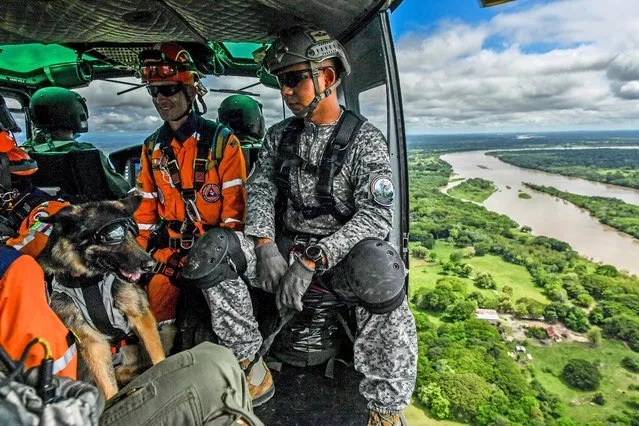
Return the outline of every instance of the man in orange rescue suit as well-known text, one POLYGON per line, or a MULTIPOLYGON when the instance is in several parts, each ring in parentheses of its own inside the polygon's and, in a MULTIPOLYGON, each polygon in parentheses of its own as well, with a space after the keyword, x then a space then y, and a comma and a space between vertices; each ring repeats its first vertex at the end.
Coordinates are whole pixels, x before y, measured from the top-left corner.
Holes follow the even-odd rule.
MULTIPOLYGON (((145 141, 141 157, 141 170, 137 183, 137 190, 144 198, 134 217, 140 228, 139 241, 147 250, 151 250, 156 261, 155 274, 147 287, 151 308, 158 321, 175 318, 180 286, 184 295, 194 290, 203 295, 209 310, 212 331, 219 343, 232 351, 245 371, 254 407, 272 398, 274 388, 271 374, 262 359, 256 354, 262 341, 254 315, 247 285, 240 279, 228 279, 210 288, 194 289, 186 287, 181 275, 181 269, 194 240, 210 229, 218 227, 241 233, 244 229, 246 197, 245 187, 246 168, 239 140, 225 126, 201 118, 196 100, 205 108, 202 97, 206 92, 190 54, 176 43, 163 43, 141 52, 139 70, 140 75, 164 124, 145 141)), ((181 338, 180 316, 187 315, 191 308, 182 297, 178 309, 178 335, 176 340, 184 342, 181 338)), ((196 339, 187 345, 181 349, 199 343, 196 339)))

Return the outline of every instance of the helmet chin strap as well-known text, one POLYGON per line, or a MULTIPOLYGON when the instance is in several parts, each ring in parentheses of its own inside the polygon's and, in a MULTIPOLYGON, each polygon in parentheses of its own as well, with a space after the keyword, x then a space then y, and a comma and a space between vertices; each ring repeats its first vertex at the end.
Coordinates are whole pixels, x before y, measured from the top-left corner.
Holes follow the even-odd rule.
POLYGON ((302 109, 299 113, 295 114, 296 116, 305 118, 310 120, 311 116, 321 100, 327 97, 332 94, 335 90, 341 83, 341 78, 337 78, 336 81, 322 92, 320 92, 319 87, 319 71, 320 71, 317 67, 316 63, 311 61, 309 63, 311 70, 315 92, 316 95, 309 105, 302 109))

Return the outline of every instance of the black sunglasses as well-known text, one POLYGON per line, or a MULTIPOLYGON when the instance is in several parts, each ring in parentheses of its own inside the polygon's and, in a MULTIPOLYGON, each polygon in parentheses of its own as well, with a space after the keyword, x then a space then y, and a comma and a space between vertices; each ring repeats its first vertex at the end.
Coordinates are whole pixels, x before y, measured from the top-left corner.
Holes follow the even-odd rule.
POLYGON ((155 99, 160 93, 165 97, 169 97, 175 95, 183 90, 182 84, 173 84, 175 85, 170 85, 146 86, 149 94, 155 99))
POLYGON ((127 232, 130 231, 136 238, 139 234, 139 230, 137 225, 133 219, 129 217, 125 218, 119 218, 108 222, 96 231, 94 235, 95 242, 99 244, 110 245, 118 245, 125 241, 127 232))
MULTIPOLYGON (((285 86, 289 88, 293 89, 302 81, 311 77, 312 69, 305 69, 304 70, 300 70, 284 72, 276 75, 277 82, 279 87, 282 88, 285 86)), ((332 67, 323 67, 317 69, 321 71, 332 67)))

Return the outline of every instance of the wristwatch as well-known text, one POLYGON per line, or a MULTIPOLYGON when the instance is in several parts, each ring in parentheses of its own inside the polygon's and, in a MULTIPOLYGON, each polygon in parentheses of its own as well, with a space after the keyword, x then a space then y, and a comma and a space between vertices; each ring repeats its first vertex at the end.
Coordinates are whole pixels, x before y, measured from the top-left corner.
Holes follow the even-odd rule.
POLYGON ((315 264, 315 269, 319 271, 320 270, 324 269, 323 258, 324 254, 320 246, 313 244, 306 246, 304 253, 304 257, 309 260, 313 261, 315 264))

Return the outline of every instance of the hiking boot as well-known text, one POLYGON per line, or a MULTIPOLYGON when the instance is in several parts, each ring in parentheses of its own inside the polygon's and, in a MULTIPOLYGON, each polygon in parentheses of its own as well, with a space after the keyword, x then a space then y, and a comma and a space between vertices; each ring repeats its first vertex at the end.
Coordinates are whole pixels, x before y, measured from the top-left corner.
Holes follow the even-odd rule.
POLYGON ((271 373, 261 356, 255 360, 252 361, 248 359, 240 361, 240 365, 245 375, 248 385, 253 407, 257 407, 265 403, 273 397, 275 389, 271 373))
POLYGON ((368 426, 408 426, 402 412, 385 413, 381 413, 376 411, 370 411, 368 422, 368 426))

